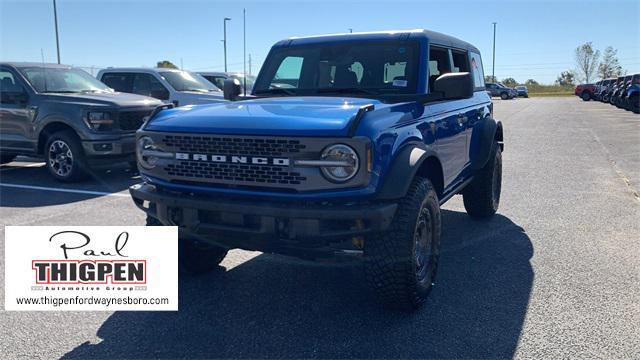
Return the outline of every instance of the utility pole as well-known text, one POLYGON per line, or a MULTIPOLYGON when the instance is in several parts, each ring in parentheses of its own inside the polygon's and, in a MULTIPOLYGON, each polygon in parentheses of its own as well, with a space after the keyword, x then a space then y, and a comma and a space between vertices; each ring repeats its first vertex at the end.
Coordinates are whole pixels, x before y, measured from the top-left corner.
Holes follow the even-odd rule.
POLYGON ((247 9, 243 8, 243 87, 245 97, 246 95, 246 81, 247 77, 246 68, 246 10, 247 9))
POLYGON ((498 23, 494 22, 493 23, 493 51, 492 62, 493 60, 492 69, 492 80, 493 82, 497 82, 497 81, 495 77, 495 53, 496 25, 498 23))
POLYGON ((229 21, 232 19, 230 18, 225 17, 223 21, 223 28, 224 38, 223 42, 224 50, 224 71, 226 72, 228 71, 227 66, 227 44, 226 25, 227 21, 229 21))
POLYGON ((57 9, 56 0, 53 0, 54 15, 55 31, 56 38, 57 58, 57 63, 59 64, 61 63, 60 56, 59 39, 58 26, 57 13, 57 9))

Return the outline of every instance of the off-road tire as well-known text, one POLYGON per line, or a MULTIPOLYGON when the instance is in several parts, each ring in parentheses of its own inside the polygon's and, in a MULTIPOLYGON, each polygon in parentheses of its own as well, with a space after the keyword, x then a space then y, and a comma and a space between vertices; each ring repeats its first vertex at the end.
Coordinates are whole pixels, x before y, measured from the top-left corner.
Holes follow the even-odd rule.
POLYGON ((52 134, 47 139, 43 152, 46 166, 50 174, 57 180, 63 182, 74 182, 83 180, 88 177, 88 166, 86 162, 86 157, 79 138, 72 130, 63 130, 52 134), (51 162, 56 160, 52 158, 52 144, 62 144, 69 152, 64 154, 71 154, 71 164, 68 171, 59 172, 51 162))
MULTIPOLYGON (((179 238, 178 243, 178 258, 180 270, 187 274, 196 275, 210 272, 218 267, 227 254, 228 250, 220 247, 195 240, 187 238, 179 238)), ((161 222, 155 218, 147 215, 146 226, 162 226, 161 222)))
POLYGON ((501 188, 502 168, 502 162, 501 149, 497 142, 494 141, 489 159, 485 165, 477 173, 471 183, 467 185, 463 192, 463 200, 466 211, 472 218, 486 218, 495 214, 499 206, 501 188))
POLYGON ((581 95, 582 100, 585 101, 590 101, 591 99, 591 94, 588 92, 583 92, 581 95))
POLYGON ((0 164, 4 164, 9 163, 13 161, 17 155, 3 152, 4 153, 0 153, 0 164))
POLYGON ((397 211, 388 230, 365 239, 365 271, 368 279, 381 301, 386 307, 407 311, 416 309, 423 304, 433 285, 437 269, 440 248, 441 218, 438 197, 434 187, 428 179, 417 177, 412 183, 406 196, 399 202, 397 211), (422 255, 422 267, 417 263, 418 254, 422 255), (418 240, 422 243, 417 245, 418 240))
POLYGON ((500 94, 500 98, 503 100, 505 100, 509 99, 509 95, 505 92, 504 92, 500 94))

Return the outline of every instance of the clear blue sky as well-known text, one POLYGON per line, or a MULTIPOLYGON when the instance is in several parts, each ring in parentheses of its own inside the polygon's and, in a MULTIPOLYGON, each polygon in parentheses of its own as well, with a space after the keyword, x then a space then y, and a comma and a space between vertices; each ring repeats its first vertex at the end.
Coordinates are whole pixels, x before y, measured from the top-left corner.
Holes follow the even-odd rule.
MULTIPOLYGON (((185 69, 198 70, 223 70, 223 17, 233 18, 228 25, 228 62, 230 71, 242 71, 242 8, 247 10, 247 52, 252 54, 254 75, 274 42, 287 37, 348 31, 349 27, 356 31, 425 28, 456 36, 477 46, 482 52, 486 74, 491 74, 492 22, 497 21, 496 76, 500 79, 512 77, 521 82, 532 78, 544 83, 552 83, 561 71, 574 68, 573 51, 581 43, 592 41, 595 47, 601 50, 610 45, 618 50, 618 56, 624 68, 630 72, 640 72, 640 0, 586 1, 559 0, 555 1, 462 1, 437 2, 427 1, 399 2, 390 0, 358 2, 344 0, 338 1, 155 1, 57 0, 62 62, 83 67, 132 66, 154 66, 157 61, 167 59, 180 66, 181 58, 185 69)), ((40 61, 42 48, 46 62, 56 62, 52 0, 31 1, 0 0, 0 61, 40 61)))

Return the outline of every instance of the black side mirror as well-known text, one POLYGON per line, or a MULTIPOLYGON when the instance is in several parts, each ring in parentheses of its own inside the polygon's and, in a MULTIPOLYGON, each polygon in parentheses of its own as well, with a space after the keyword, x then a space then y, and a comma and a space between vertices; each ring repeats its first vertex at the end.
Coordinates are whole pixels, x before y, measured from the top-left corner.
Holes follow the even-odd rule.
POLYGON ((434 91, 442 93, 444 99, 463 99, 472 98, 474 91, 474 85, 472 75, 468 72, 459 72, 457 73, 447 73, 440 76, 434 81, 434 91))
POLYGON ((223 91, 225 100, 234 101, 240 95, 241 91, 241 85, 239 80, 234 78, 229 78, 224 80, 223 91))

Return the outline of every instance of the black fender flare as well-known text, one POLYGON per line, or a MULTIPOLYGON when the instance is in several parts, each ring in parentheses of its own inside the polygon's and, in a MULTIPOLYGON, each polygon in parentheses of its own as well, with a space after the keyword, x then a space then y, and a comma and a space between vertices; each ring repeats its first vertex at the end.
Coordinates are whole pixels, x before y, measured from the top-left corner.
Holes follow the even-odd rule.
POLYGON ((494 141, 497 141, 502 150, 504 150, 502 128, 502 123, 490 117, 485 117, 484 119, 475 124, 470 141, 469 152, 471 165, 474 171, 475 170, 481 169, 489 159, 494 141))
POLYGON ((378 199, 397 199, 406 195, 413 179, 425 160, 430 157, 435 157, 439 160, 436 151, 430 147, 422 143, 417 143, 413 142, 405 145, 399 150, 397 155, 392 161, 386 172, 385 178, 378 195, 378 199))

